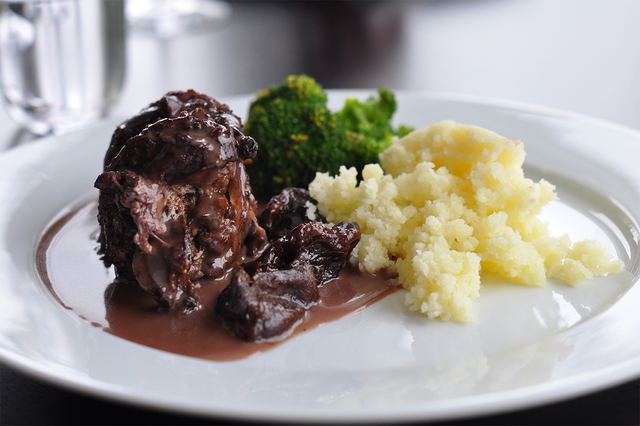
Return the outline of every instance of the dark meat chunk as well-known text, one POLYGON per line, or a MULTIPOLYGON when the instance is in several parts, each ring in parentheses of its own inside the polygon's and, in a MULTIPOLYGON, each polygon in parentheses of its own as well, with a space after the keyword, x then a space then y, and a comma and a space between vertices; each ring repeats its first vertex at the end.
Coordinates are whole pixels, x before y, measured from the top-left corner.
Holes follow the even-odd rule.
POLYGON ((328 281, 337 277, 340 271, 345 265, 351 252, 359 242, 361 234, 357 223, 351 222, 344 222, 331 227, 321 222, 316 221, 300 225, 293 230, 289 234, 270 244, 259 259, 255 262, 247 265, 247 270, 255 272, 281 270, 305 263, 312 266, 319 285, 323 285, 328 281))
POLYGON ((302 319, 307 309, 317 302, 319 293, 312 267, 308 264, 302 264, 298 268, 279 271, 263 272, 251 276, 241 268, 235 270, 231 282, 220 295, 217 302, 216 310, 223 319, 228 330, 236 336, 244 340, 261 342, 283 337, 287 332, 292 330, 302 319))
POLYGON ((298 226, 288 234, 271 244, 257 261, 246 265, 244 270, 235 271, 230 284, 221 292, 216 305, 216 314, 222 318, 227 329, 240 338, 253 341, 274 340, 284 337, 286 331, 292 330, 303 317, 306 311, 318 298, 318 287, 337 277, 340 271, 345 265, 351 252, 360 240, 360 230, 356 223, 342 223, 332 227, 320 222, 310 222, 298 226))
MULTIPOLYGON (((270 241, 274 241, 286 235, 297 226, 312 221, 307 216, 307 206, 309 203, 316 205, 317 203, 309 194, 308 190, 301 188, 287 188, 278 195, 274 196, 268 203, 258 219, 260 226, 264 228, 270 241)), ((315 221, 324 221, 324 219, 317 211, 315 221)))
POLYGON ((189 91, 171 93, 116 129, 104 161, 105 169, 94 185, 100 190, 98 217, 101 229, 101 252, 106 266, 114 265, 119 279, 137 282, 155 297, 160 306, 167 308, 181 307, 188 310, 197 306, 197 280, 204 277, 220 277, 234 264, 253 261, 261 254, 267 243, 266 233, 257 223, 255 214, 256 202, 251 191, 243 163, 256 154, 258 144, 251 138, 244 135, 241 121, 224 105, 205 95, 189 91))

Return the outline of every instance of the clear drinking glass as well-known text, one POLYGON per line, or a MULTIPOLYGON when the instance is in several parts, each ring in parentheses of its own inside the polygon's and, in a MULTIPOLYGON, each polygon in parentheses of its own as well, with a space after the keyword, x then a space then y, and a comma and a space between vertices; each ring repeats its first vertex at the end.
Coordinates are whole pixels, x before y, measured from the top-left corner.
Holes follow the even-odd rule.
POLYGON ((37 134, 58 133, 78 128, 107 115, 110 110, 118 101, 123 85, 125 70, 125 25, 124 0, 34 0, 12 1, 0 0, 0 78, 2 93, 10 115, 29 130, 37 134))

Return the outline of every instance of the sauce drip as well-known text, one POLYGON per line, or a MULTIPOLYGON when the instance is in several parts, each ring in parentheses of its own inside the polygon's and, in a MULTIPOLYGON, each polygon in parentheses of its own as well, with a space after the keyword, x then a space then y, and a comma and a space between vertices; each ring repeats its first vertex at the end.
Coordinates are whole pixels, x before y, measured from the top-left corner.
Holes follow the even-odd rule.
MULTIPOLYGON (((231 361, 245 358, 255 353, 271 349, 279 343, 261 343, 245 342, 229 334, 222 326, 221 322, 214 312, 216 297, 229 282, 228 275, 218 278, 198 281, 201 308, 187 316, 176 310, 162 310, 149 294, 136 285, 115 281, 96 253, 98 245, 96 238, 99 232, 96 216, 96 202, 90 202, 59 220, 47 231, 39 245, 37 253, 37 266, 45 286, 63 306, 92 324, 116 336, 150 347, 178 354, 218 361, 231 361)), ((309 310, 302 321, 287 338, 359 311, 392 293, 398 288, 397 281, 381 274, 374 275, 362 274, 353 268, 348 267, 343 270, 338 278, 320 287, 320 302, 309 310)))

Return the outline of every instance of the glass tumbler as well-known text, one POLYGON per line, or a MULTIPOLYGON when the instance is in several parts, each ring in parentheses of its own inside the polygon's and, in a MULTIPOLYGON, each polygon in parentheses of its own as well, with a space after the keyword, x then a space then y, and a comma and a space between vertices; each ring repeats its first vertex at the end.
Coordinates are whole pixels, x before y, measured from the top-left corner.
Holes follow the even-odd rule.
POLYGON ((125 25, 124 0, 31 0, 13 1, 0 0, 0 80, 3 96, 10 115, 27 129, 36 134, 60 133, 82 127, 97 119, 106 116, 118 101, 123 85, 125 70, 125 25))

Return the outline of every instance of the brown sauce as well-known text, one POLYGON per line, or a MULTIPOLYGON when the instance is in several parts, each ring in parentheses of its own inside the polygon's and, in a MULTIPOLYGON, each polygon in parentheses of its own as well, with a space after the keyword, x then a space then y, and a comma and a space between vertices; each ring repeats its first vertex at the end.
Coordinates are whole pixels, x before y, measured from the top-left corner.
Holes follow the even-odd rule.
MULTIPOLYGON (((245 358, 252 354, 270 349, 279 343, 262 343, 244 342, 226 332, 214 313, 215 299, 228 282, 227 278, 201 281, 199 291, 202 308, 189 315, 180 315, 175 311, 161 310, 151 296, 138 286, 114 281, 96 254, 97 244, 95 238, 98 233, 98 225, 95 219, 96 203, 92 202, 58 220, 46 233, 39 245, 37 256, 37 266, 44 284, 62 305, 84 319, 114 335, 150 347, 178 354, 219 361, 227 361, 245 358)), ((345 268, 337 279, 326 284, 320 289, 321 298, 320 303, 309 310, 304 319, 287 338, 357 312, 396 291, 398 282, 383 275, 362 274, 351 268, 345 268)))

